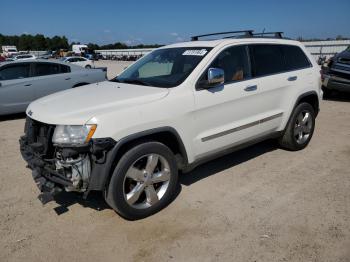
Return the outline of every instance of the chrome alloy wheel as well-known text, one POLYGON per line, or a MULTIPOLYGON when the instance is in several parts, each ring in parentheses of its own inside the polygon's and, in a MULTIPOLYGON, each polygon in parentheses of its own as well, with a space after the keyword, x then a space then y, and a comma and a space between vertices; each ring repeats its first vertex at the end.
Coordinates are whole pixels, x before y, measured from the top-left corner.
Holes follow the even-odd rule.
POLYGON ((305 111, 301 111, 296 120, 294 130, 294 136, 298 144, 304 144, 308 139, 312 130, 312 127, 313 123, 311 114, 309 111, 303 110, 305 111))
POLYGON ((125 176, 123 185, 124 197, 127 203, 134 208, 143 209, 150 207, 159 201, 164 195, 168 188, 171 174, 168 161, 163 157, 157 154, 147 154, 136 160, 129 168, 125 176))

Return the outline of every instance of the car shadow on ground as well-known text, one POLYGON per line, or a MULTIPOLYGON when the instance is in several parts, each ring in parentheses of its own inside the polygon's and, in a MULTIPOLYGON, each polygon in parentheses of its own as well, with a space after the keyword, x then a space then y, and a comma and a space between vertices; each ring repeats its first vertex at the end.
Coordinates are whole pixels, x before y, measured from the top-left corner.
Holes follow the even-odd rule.
MULTIPOLYGON (((259 156, 277 149, 277 143, 273 140, 268 140, 249 147, 218 158, 197 167, 189 173, 179 175, 179 183, 176 192, 172 201, 174 201, 181 192, 183 186, 190 186, 195 183, 210 176, 248 161, 259 156)), ((93 209, 97 211, 101 211, 107 209, 111 209, 105 201, 102 192, 91 191, 86 199, 84 199, 82 194, 71 192, 62 192, 54 197, 54 201, 59 205, 54 208, 57 215, 61 215, 69 211, 69 207, 75 204, 80 204, 81 206, 93 209)))
POLYGON ((244 149, 239 150, 216 159, 212 160, 197 167, 189 173, 183 174, 180 177, 180 181, 181 185, 189 186, 199 181, 208 177, 216 174, 225 170, 241 164, 268 152, 274 151, 278 148, 277 144, 275 140, 267 140, 251 146, 244 149))
MULTIPOLYGON (((84 199, 82 194, 74 192, 67 192, 63 191, 55 196, 53 200, 58 206, 53 209, 57 215, 61 215, 69 211, 69 207, 75 204, 78 204, 84 207, 96 210, 96 211, 100 211, 108 209, 112 209, 106 202, 104 199, 103 192, 99 191, 91 191, 86 199, 84 199)), ((179 184, 176 189, 175 194, 171 202, 173 202, 181 192, 181 185, 179 184)))
POLYGON ((323 100, 339 102, 350 102, 350 93, 334 92, 331 94, 326 98, 323 98, 323 100))
POLYGON ((26 114, 24 113, 17 113, 19 114, 15 114, 0 116, 0 122, 8 121, 13 120, 22 119, 26 118, 26 114))
POLYGON ((54 201, 59 205, 53 209, 55 211, 57 215, 60 215, 65 213, 69 211, 69 207, 75 204, 78 204, 84 207, 90 208, 99 211, 105 210, 106 209, 110 209, 110 208, 103 198, 103 194, 102 192, 94 191, 90 192, 87 198, 85 199, 84 199, 82 194, 74 192, 67 192, 63 191, 55 196, 54 201))

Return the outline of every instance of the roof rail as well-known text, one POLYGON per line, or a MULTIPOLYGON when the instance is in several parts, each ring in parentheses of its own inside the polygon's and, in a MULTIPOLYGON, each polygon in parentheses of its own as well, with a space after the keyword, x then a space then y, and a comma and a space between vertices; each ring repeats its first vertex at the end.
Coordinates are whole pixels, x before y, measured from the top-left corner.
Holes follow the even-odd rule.
MULTIPOLYGON (((247 37, 252 37, 253 35, 253 30, 244 30, 240 31, 235 31, 227 32, 213 33, 201 35, 193 36, 191 37, 191 41, 198 41, 199 39, 200 38, 210 36, 218 35, 235 34, 244 33, 244 36, 247 37)), ((230 36, 229 37, 225 37, 225 38, 229 38, 234 36, 230 36)))
POLYGON ((262 37, 269 37, 270 34, 270 37, 279 38, 283 38, 283 33, 285 32, 262 32, 260 33, 255 33, 254 32, 253 37, 255 36, 262 37), (274 36, 271 36, 272 35, 274 36))

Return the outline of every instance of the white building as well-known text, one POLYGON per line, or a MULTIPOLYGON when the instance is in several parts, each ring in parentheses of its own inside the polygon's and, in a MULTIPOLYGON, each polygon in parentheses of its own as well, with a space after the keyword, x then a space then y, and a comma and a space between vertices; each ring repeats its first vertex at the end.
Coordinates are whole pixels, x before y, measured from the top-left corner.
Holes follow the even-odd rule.
POLYGON ((329 58, 333 56, 337 53, 341 52, 347 48, 350 44, 350 40, 332 40, 328 41, 318 41, 302 42, 308 50, 315 58, 317 60, 320 56, 329 58))

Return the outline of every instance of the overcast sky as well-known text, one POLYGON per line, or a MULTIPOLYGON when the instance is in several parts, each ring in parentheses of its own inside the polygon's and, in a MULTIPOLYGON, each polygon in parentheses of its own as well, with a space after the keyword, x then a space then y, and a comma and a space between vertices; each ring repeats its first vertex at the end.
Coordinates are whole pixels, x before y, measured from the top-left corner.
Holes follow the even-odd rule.
POLYGON ((0 16, 0 34, 12 35, 25 33, 34 34, 40 33, 47 36, 66 35, 70 42, 93 43, 103 44, 117 42, 124 42, 131 45, 156 43, 165 44, 180 41, 189 40, 190 35, 203 33, 233 30, 250 29, 272 31, 284 31, 287 36, 294 38, 301 36, 305 38, 320 38, 335 37, 339 35, 350 37, 350 0, 303 0, 286 1, 260 0, 246 0, 236 1, 232 0, 198 1, 183 0, 113 1, 79 1, 53 0, 22 1, 18 0, 13 2, 9 1, 2 3, 2 10, 0 16))

